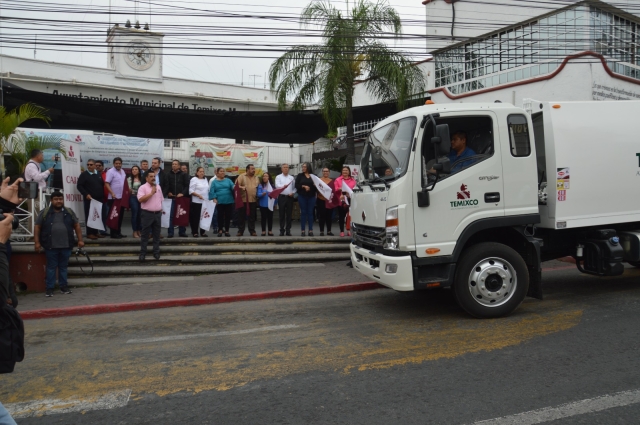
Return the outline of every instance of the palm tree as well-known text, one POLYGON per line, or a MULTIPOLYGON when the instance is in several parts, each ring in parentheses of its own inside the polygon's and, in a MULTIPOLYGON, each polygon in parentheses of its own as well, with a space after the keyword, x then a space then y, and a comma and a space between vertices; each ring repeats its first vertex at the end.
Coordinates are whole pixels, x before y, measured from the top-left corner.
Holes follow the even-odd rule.
POLYGON ((8 112, 4 106, 0 106, 0 177, 4 176, 5 172, 4 154, 7 150, 11 136, 14 135, 16 128, 25 122, 32 119, 39 119, 49 124, 50 120, 44 108, 30 103, 26 103, 15 109, 8 112))
POLYGON ((301 13, 301 23, 306 26, 313 25, 323 26, 323 43, 318 45, 299 45, 293 47, 272 63, 269 73, 270 88, 276 93, 279 110, 289 107, 294 110, 301 110, 317 102, 330 131, 347 124, 347 163, 355 163, 355 151, 352 107, 353 103, 354 85, 358 79, 364 79, 364 87, 370 95, 383 102, 396 101, 399 110, 404 109, 412 96, 423 93, 425 82, 423 73, 402 54, 391 49, 378 38, 387 31, 396 39, 401 33, 401 21, 398 13, 383 0, 372 3, 366 0, 356 0, 355 5, 345 16, 327 0, 310 3, 301 13))

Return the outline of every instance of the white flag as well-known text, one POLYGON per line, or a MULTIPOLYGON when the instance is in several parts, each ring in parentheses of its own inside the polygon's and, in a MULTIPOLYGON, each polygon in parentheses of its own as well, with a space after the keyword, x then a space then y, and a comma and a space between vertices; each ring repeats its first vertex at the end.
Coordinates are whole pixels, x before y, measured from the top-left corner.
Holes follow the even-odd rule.
POLYGON ((105 231, 104 225, 102 219, 102 210, 103 204, 95 199, 92 199, 90 204, 89 213, 86 219, 86 226, 90 228, 95 229, 102 231, 105 231))
MULTIPOLYGON (((276 199, 269 197, 267 193, 268 203, 268 207, 271 212, 272 210, 273 212, 276 199)), ((273 190, 272 186, 271 186, 270 182, 266 183, 268 184, 266 189, 268 193, 272 192, 273 190)))
POLYGON ((311 174, 311 177, 316 187, 320 193, 326 200, 330 200, 332 196, 332 190, 330 187, 314 174, 311 174))
POLYGON ((342 189, 341 187, 342 192, 345 192, 349 194, 350 195, 354 194, 353 193, 352 189, 348 186, 344 180, 342 182, 342 189))
POLYGON ((199 225, 200 229, 202 229, 206 231, 210 230, 213 218, 216 205, 212 200, 202 202, 202 206, 200 220, 199 225))
POLYGON ((161 227, 164 228, 169 228, 170 222, 171 213, 172 199, 164 199, 162 203, 162 208, 161 227))

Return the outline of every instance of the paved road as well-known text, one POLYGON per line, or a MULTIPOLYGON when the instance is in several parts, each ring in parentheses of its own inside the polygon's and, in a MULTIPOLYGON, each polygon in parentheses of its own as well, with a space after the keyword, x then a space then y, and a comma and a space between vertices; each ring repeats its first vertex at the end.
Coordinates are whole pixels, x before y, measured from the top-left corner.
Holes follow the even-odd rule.
POLYGON ((629 268, 621 278, 597 279, 565 269, 544 272, 546 300, 529 299, 509 318, 479 321, 466 316, 455 304, 447 290, 417 294, 400 294, 389 290, 103 315, 27 321, 28 357, 13 374, 0 377, 0 400, 23 415, 70 411, 66 413, 18 419, 18 424, 237 424, 241 423, 468 424, 501 417, 483 424, 637 424, 640 413, 640 272, 629 268))

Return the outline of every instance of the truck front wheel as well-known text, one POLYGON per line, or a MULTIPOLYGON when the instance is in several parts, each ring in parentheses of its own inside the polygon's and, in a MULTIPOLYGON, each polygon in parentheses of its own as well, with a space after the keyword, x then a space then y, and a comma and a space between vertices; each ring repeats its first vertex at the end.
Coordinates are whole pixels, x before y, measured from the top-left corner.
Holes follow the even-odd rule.
POLYGON ((521 256, 513 249, 505 245, 492 242, 487 242, 474 245, 462 252, 457 268, 453 287, 458 304, 468 313, 479 318, 490 318, 504 316, 514 311, 522 302, 527 294, 529 283, 529 276, 526 264, 521 256))

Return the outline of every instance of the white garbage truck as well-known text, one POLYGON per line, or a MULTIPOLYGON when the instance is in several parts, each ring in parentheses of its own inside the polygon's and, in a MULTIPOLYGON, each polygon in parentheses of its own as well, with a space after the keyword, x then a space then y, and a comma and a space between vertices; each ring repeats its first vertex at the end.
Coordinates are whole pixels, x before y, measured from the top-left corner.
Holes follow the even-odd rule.
POLYGON ((599 276, 615 276, 624 273, 624 262, 640 267, 640 101, 582 102, 543 102, 527 99, 523 109, 505 103, 465 104, 430 104, 406 110, 383 120, 372 129, 365 143, 358 179, 350 207, 352 240, 350 247, 353 266, 362 274, 383 285, 398 291, 410 291, 434 288, 451 288, 459 305, 471 315, 483 318, 504 316, 515 310, 527 296, 542 299, 541 262, 571 256, 581 272, 599 276))

